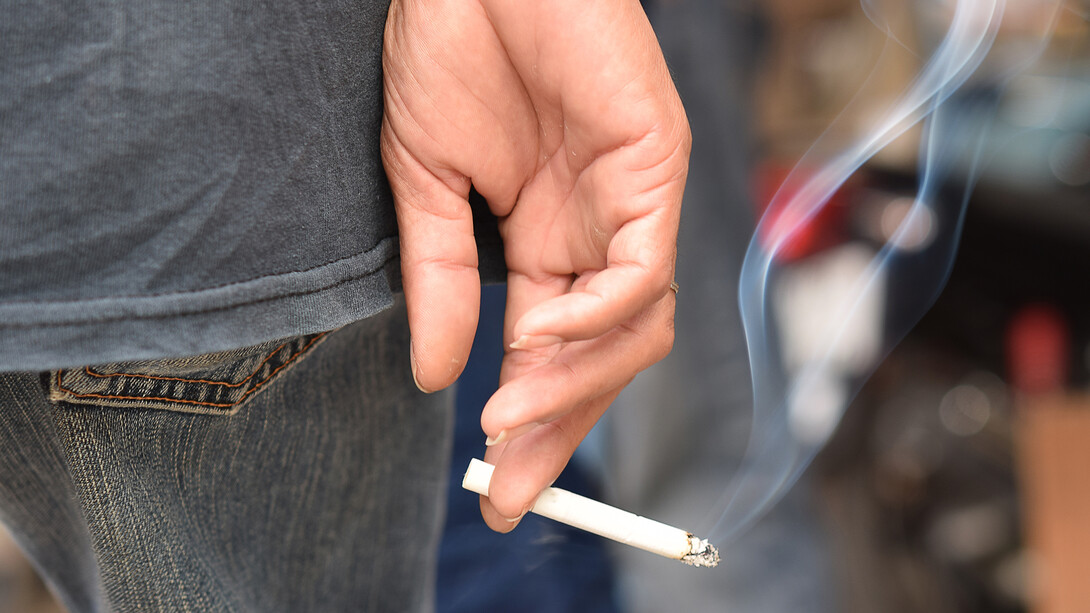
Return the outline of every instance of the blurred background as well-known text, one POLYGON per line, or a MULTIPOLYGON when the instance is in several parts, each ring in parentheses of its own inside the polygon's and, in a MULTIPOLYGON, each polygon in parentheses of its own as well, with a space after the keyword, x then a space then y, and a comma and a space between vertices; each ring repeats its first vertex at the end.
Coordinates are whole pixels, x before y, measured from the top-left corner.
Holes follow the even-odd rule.
MULTIPOLYGON (((836 610, 855 612, 1090 612, 1090 483, 1083 473, 1090 464, 1090 403, 1086 394, 1090 357, 1087 278, 1090 251, 1090 51, 1084 5, 1010 1, 991 56, 978 75, 947 101, 956 124, 986 126, 988 134, 977 173, 969 162, 972 146, 949 167, 935 198, 958 199, 971 187, 960 247, 948 283, 933 307, 882 363, 849 408, 839 429, 809 471, 836 575, 836 610), (999 76, 1012 57, 1040 52, 1040 58, 1018 73, 999 76)), ((765 2, 769 23, 764 55, 768 63, 757 89, 758 176, 774 176, 790 168, 851 100, 877 58, 891 44, 856 1, 793 2, 765 2)), ((842 188, 799 247, 800 256, 817 262, 850 245, 881 245, 918 189, 919 130, 913 130, 874 158, 842 188)), ((845 145, 863 134, 870 120, 866 107, 883 108, 917 73, 921 65, 902 53, 903 63, 884 62, 882 74, 873 75, 856 129, 828 135, 845 145)), ((905 48, 940 35, 950 2, 907 2, 886 13, 905 48)), ((891 276, 881 319, 890 321, 915 288, 891 276)), ((757 190, 758 201, 769 196, 766 186, 757 190)))
MULTIPOLYGON (((531 516, 511 535, 492 535, 479 519, 476 497, 458 487, 468 459, 484 453, 478 415, 498 376, 503 288, 485 288, 481 330, 458 394, 458 429, 438 593, 440 611, 617 612, 700 610, 743 613, 796 611, 862 613, 1086 613, 1090 606, 1090 340, 1090 37, 1085 4, 1008 0, 995 48, 1000 59, 1035 53, 1035 63, 1001 79, 994 63, 947 101, 959 126, 987 125, 989 135, 975 172, 971 146, 951 164, 933 197, 958 200, 972 187, 956 262, 937 302, 888 355, 852 402, 835 434, 801 480, 762 521, 723 551, 724 565, 714 570, 693 569, 608 544, 531 516)), ((909 0, 882 5, 889 33, 875 26, 872 0, 649 0, 645 4, 690 115, 695 144, 679 247, 678 339, 672 356, 634 381, 588 440, 558 484, 700 534, 718 519, 707 515, 740 465, 753 416, 749 374, 737 303, 738 275, 756 220, 782 181, 820 136, 830 156, 861 137, 871 120, 910 84, 927 58, 916 52, 941 37, 954 1, 909 0), (837 133, 825 132, 840 117, 837 133)), ((888 240, 917 193, 920 130, 911 130, 858 171, 792 244, 790 256, 811 279, 833 278, 858 250, 874 250, 888 240)), ((0 532, 0 613, 60 612, 6 533, 0 532)), ((860 324, 871 336, 895 335, 887 324, 915 291, 911 279, 890 286, 860 324)), ((785 312, 804 312, 831 284, 816 282, 795 292, 785 312)))

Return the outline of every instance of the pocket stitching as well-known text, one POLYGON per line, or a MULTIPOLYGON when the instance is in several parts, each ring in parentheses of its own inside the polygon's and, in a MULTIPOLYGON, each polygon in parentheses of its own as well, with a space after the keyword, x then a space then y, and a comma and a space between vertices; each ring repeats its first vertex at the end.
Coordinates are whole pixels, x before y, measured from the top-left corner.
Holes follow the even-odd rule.
MULTIPOLYGON (((166 397, 128 396, 77 392, 64 386, 62 380, 63 371, 57 370, 56 386, 61 390, 75 397, 84 398, 94 398, 114 400, 155 401, 206 406, 218 408, 228 408, 239 404, 269 381, 283 369, 293 363, 296 359, 327 334, 327 332, 317 335, 275 369, 265 378, 246 391, 236 400, 230 403, 218 403, 166 397)), ((237 387, 252 378, 268 360, 272 358, 284 345, 284 343, 271 352, 255 369, 248 377, 238 384, 190 379, 160 377, 145 375, 121 373, 109 374, 91 374, 100 378, 121 377, 127 376, 132 377, 168 380, 175 380, 185 382, 206 383, 237 387)))
MULTIPOLYGON (((94 371, 88 366, 84 367, 84 373, 92 377, 101 378, 124 377, 140 378, 154 380, 174 381, 212 385, 218 385, 232 388, 242 386, 259 372, 262 366, 274 357, 287 343, 285 342, 274 349, 257 365, 252 373, 244 379, 236 383, 198 379, 159 376, 125 372, 109 373, 99 373, 94 371)), ((288 358, 286 364, 291 362, 314 342, 324 335, 324 333, 314 338, 305 346, 288 358)))

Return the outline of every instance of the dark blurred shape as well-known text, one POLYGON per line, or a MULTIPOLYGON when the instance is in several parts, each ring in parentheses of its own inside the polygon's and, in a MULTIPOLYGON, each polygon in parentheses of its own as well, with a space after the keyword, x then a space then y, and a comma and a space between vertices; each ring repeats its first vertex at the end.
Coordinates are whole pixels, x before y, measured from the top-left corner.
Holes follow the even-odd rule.
MULTIPOLYGON (((662 0, 645 4, 687 112, 694 137, 679 236, 676 278, 681 287, 677 301, 675 343, 670 355, 635 378, 606 413, 600 431, 607 500, 617 506, 717 540, 712 528, 722 516, 721 499, 743 459, 753 419, 753 404, 745 341, 738 308, 738 281, 745 250, 754 229, 753 76, 764 71, 757 58, 765 31, 764 4, 745 0, 662 0)), ((667 611, 728 611, 732 613, 836 612, 827 545, 817 517, 812 487, 803 481, 749 531, 721 547, 722 562, 716 569, 694 569, 623 546, 614 547, 622 605, 631 613, 661 613, 667 611)), ((815 233, 796 243, 800 253, 822 245, 826 226, 814 227, 815 233)), ((768 183, 775 183, 777 170, 771 170, 768 183)))
MULTIPOLYGON (((482 408, 497 387, 503 351, 502 330, 506 286, 486 286, 482 292, 480 321, 470 357, 458 383, 455 434, 446 525, 440 549, 437 591, 438 613, 471 613, 513 611, 524 613, 619 613, 614 601, 613 574, 601 537, 534 515, 527 515, 513 532, 499 535, 487 527, 480 515, 478 496, 461 488, 461 479, 471 458, 482 458, 485 448, 479 419, 482 408)), ((555 485, 594 498, 599 497, 576 461, 571 461, 555 485)))

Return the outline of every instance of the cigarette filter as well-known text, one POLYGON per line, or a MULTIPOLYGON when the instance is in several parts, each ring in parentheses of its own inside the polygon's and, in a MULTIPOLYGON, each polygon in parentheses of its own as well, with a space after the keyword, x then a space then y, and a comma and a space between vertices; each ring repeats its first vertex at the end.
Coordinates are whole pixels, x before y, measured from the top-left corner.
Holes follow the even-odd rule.
MULTIPOLYGON (((719 551, 706 540, 680 529, 649 519, 622 510, 559 488, 549 487, 539 496, 530 511, 534 513, 595 534, 697 567, 713 567, 719 564, 719 551)), ((463 480, 463 488, 487 497, 494 466, 473 458, 463 480)))

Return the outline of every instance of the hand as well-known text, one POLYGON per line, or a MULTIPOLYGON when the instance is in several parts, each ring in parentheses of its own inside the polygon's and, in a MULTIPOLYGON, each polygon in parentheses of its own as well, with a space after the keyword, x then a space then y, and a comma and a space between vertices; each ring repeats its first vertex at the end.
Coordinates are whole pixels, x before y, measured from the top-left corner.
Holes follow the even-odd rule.
POLYGON ((415 377, 422 390, 438 390, 453 382, 464 366, 476 327, 479 307, 479 276, 468 196, 471 185, 484 196, 498 219, 509 272, 504 336, 511 349, 503 361, 500 388, 483 409, 482 426, 491 444, 485 458, 496 465, 488 499, 482 499, 482 514, 493 530, 508 531, 563 469, 575 448, 626 383, 638 372, 666 355, 673 343, 674 294, 668 290, 673 277, 676 237, 690 146, 689 125, 652 31, 637 0, 392 0, 383 50, 385 109, 381 146, 396 203, 415 377))

